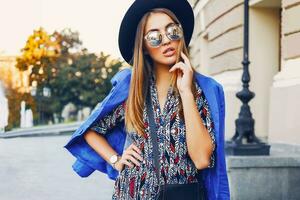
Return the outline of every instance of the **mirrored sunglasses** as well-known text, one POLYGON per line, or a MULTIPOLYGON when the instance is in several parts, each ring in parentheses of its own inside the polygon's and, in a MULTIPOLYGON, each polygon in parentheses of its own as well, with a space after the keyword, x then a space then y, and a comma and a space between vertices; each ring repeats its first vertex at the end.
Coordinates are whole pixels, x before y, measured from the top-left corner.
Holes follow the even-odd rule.
MULTIPOLYGON (((173 23, 175 24, 169 24, 171 25, 167 26, 165 35, 166 35, 168 39, 172 41, 181 39, 183 36, 183 31, 181 25, 179 24, 173 23)), ((144 38, 148 43, 151 47, 156 48, 160 46, 162 42, 163 36, 161 32, 156 30, 152 30, 154 31, 149 31, 145 36, 144 38)))

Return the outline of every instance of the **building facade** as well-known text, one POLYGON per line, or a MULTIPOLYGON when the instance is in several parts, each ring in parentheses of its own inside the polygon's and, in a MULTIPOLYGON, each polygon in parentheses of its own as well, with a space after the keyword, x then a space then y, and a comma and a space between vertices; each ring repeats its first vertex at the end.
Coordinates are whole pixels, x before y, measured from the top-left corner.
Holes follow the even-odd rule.
POLYGON ((17 56, 9 55, 0 55, 0 81, 2 81, 4 85, 11 88, 18 89, 18 91, 22 93, 29 92, 30 87, 29 86, 29 77, 31 70, 21 71, 17 68, 16 69, 17 60, 16 62, 17 56))
MULTIPOLYGON (((249 89, 255 93, 255 97, 249 102, 255 123, 255 135, 264 141, 273 143, 300 144, 300 124, 298 120, 300 116, 300 22, 300 0, 249 0, 249 58, 250 62, 249 69, 251 78, 249 89)), ((199 72, 213 77, 223 85, 225 93, 226 103, 226 116, 225 139, 228 140, 234 135, 235 129, 235 119, 237 119, 240 110, 241 101, 234 95, 243 88, 241 80, 242 75, 244 2, 243 0, 189 0, 194 9, 195 19, 195 27, 190 49, 190 54, 193 65, 199 72)))

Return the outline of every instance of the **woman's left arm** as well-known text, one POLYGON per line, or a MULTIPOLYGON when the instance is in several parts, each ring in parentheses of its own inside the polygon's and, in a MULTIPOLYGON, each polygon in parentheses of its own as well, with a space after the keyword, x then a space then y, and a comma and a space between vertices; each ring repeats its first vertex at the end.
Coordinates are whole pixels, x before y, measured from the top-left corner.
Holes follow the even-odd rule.
POLYGON ((180 95, 183 103, 184 118, 186 129, 186 139, 188 151, 189 155, 193 161, 197 169, 207 168, 210 164, 211 159, 210 159, 213 152, 213 145, 211 136, 206 128, 203 123, 193 96, 192 92, 186 92, 180 95))
POLYGON ((188 58, 185 54, 181 52, 181 56, 185 62, 179 62, 174 65, 169 71, 171 72, 177 69, 176 72, 178 73, 177 80, 177 85, 182 101, 183 106, 184 118, 186 129, 186 139, 188 151, 190 157, 194 163, 197 169, 201 169, 206 168, 210 165, 210 159, 214 149, 212 139, 208 131, 204 125, 202 121, 201 117, 198 111, 197 107, 191 88, 193 75, 193 71, 190 62, 188 58))

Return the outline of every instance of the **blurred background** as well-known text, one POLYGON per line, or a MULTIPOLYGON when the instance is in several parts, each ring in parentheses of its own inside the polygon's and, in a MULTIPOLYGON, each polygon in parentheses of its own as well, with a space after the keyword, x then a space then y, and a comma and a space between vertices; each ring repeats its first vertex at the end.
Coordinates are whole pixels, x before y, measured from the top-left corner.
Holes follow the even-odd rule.
MULTIPOLYGON (((0 0, 0 155, 0 200, 69 199, 110 199, 114 182, 104 174, 98 172, 94 173, 88 178, 81 178, 71 169, 74 159, 62 146, 69 140, 71 135, 105 97, 112 87, 110 80, 115 73, 128 65, 121 57, 118 47, 118 31, 123 15, 134 0, 105 1, 101 0, 72 1, 68 0, 29 0, 25 1, 11 0, 0 0)), ((217 80, 224 87, 226 107, 225 130, 227 168, 232 199, 300 199, 300 100, 300 0, 189 0, 195 15, 195 28, 189 50, 192 63, 196 70, 217 80)))
POLYGON ((118 48, 118 30, 124 13, 132 2, 128 0, 116 1, 92 0, 85 1, 57 0, 52 1, 40 0, 19 1, 15 0, 0 0, 0 21, 1 27, 0 36, 0 181, 0 200, 35 199, 96 199, 110 199, 114 182, 104 174, 94 173, 87 179, 80 178, 71 167, 74 161, 73 156, 63 148, 73 132, 90 114, 97 104, 103 100, 112 86, 110 80, 112 76, 126 65, 121 58, 118 48))

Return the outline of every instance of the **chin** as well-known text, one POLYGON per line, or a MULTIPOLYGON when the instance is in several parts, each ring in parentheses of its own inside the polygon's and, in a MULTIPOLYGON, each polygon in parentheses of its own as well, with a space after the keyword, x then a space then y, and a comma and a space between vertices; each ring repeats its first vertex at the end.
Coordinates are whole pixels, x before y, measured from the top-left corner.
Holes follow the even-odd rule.
POLYGON ((173 57, 166 57, 162 59, 165 59, 161 62, 159 63, 166 65, 170 65, 168 66, 173 65, 174 65, 176 61, 176 57, 175 56, 173 57))

